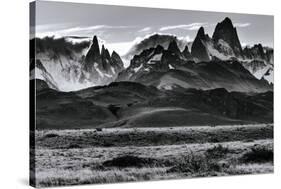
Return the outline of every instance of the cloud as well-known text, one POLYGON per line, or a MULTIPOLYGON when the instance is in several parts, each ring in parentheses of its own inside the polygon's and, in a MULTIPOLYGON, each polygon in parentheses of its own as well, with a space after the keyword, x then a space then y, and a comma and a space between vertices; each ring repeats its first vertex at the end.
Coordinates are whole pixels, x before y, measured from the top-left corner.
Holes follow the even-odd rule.
POLYGON ((202 26, 206 26, 206 23, 192 23, 190 24, 186 24, 188 25, 184 24, 180 25, 166 26, 159 28, 159 31, 164 31, 177 29, 192 30, 197 30, 202 26))
POLYGON ((151 29, 151 27, 146 27, 142 29, 137 32, 149 32, 151 29))
POLYGON ((234 26, 237 27, 247 27, 251 25, 251 23, 234 23, 234 26))
POLYGON ((94 31, 99 30, 96 32, 102 33, 106 31, 107 30, 122 29, 135 28, 135 26, 116 26, 104 25, 100 25, 81 27, 69 27, 61 29, 57 29, 53 28, 58 26, 50 25, 42 25, 37 28, 36 26, 36 36, 38 37, 53 36, 60 37, 72 35, 88 35, 92 33, 94 31))
POLYGON ((191 42, 192 40, 188 34, 187 36, 183 37, 178 37, 179 40, 182 40, 187 42, 191 42))
POLYGON ((241 45, 243 48, 247 46, 249 44, 242 42, 241 41, 241 45))

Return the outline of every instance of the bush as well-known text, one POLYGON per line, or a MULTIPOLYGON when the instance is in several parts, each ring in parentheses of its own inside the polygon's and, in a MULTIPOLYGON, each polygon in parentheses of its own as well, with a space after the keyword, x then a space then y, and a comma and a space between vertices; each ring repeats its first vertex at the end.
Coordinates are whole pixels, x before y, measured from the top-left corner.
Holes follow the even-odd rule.
POLYGON ((189 155, 182 158, 175 166, 168 170, 168 172, 188 173, 192 174, 193 176, 196 175, 200 175, 205 174, 209 175, 213 175, 214 172, 220 172, 222 168, 222 166, 215 161, 206 157, 205 155, 195 155, 192 153, 189 154, 189 155))
POLYGON ((123 168, 128 167, 139 167, 137 168, 145 167, 160 166, 165 164, 166 166, 169 162, 152 158, 148 158, 140 157, 130 155, 126 155, 124 156, 118 157, 111 160, 105 161, 103 164, 103 166, 110 167, 119 167, 123 168))
POLYGON ((220 144, 216 146, 215 146, 212 148, 208 149, 205 153, 206 157, 209 158, 221 158, 225 156, 226 154, 230 152, 230 150, 228 148, 224 147, 220 144))
POLYGON ((78 144, 70 144, 68 147, 69 149, 78 148, 83 148, 78 144))
POLYGON ((252 147, 251 150, 243 155, 240 160, 244 163, 260 163, 269 162, 273 162, 273 150, 265 147, 252 147))
POLYGON ((44 136, 46 138, 50 138, 59 137, 59 135, 54 133, 49 133, 44 136))

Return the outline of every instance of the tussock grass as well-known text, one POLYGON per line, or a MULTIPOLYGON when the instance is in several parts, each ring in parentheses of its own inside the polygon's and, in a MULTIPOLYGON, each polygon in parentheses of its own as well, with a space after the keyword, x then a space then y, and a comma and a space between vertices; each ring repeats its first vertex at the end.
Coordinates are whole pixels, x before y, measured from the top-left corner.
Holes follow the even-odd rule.
POLYGON ((221 172, 223 168, 223 166, 213 159, 209 158, 207 158, 207 156, 203 154, 195 154, 192 152, 186 156, 182 157, 181 159, 177 161, 176 165, 169 169, 168 172, 186 173, 187 174, 193 176, 209 176, 211 175, 215 176, 217 172, 221 172))
POLYGON ((37 187, 63 186, 68 185, 86 184, 101 183, 109 183, 122 182, 141 181, 158 179, 165 178, 175 178, 174 175, 167 175, 166 168, 161 168, 153 167, 155 168, 148 167, 150 168, 131 168, 121 169, 99 170, 92 170, 88 169, 80 170, 75 172, 71 172, 63 170, 50 173, 46 174, 42 174, 38 176, 37 182, 37 187))
POLYGON ((233 127, 218 127, 184 128, 154 128, 144 129, 140 128, 130 129, 108 129, 104 128, 99 132, 94 129, 88 130, 60 130, 37 131, 36 146, 36 177, 37 187, 57 186, 83 184, 125 182, 132 181, 157 180, 164 179, 209 176, 265 173, 269 173, 273 172, 273 151, 272 128, 266 126, 244 127, 238 131, 233 127), (218 139, 213 142, 214 137, 218 139))

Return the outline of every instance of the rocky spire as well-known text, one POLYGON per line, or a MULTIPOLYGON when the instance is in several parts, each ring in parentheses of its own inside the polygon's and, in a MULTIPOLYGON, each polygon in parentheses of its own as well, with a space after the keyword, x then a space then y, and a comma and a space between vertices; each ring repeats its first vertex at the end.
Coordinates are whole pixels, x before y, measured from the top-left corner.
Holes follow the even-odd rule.
POLYGON ((192 59, 191 54, 189 51, 187 44, 182 52, 182 54, 186 59, 191 60, 192 59))
POLYGON ((212 38, 216 44, 220 40, 222 40, 228 43, 228 44, 232 49, 235 55, 238 56, 242 56, 243 54, 242 49, 238 36, 236 28, 233 25, 232 21, 227 17, 223 20, 223 21, 217 24, 214 32, 212 38))
POLYGON ((196 38, 198 38, 204 40, 205 38, 205 32, 203 27, 201 26, 198 31, 196 38))
POLYGON ((96 36, 94 36, 92 42, 92 44, 86 55, 85 60, 85 68, 88 72, 89 71, 91 70, 94 63, 100 64, 101 62, 101 56, 99 46, 98 40, 96 36))
POLYGON ((177 54, 181 52, 180 51, 175 40, 171 41, 168 47, 168 50, 172 52, 177 53, 177 54))
POLYGON ((118 71, 121 71, 124 67, 123 62, 121 58, 118 53, 117 54, 114 50, 111 55, 111 58, 113 65, 117 65, 118 71))
POLYGON ((204 29, 203 27, 199 27, 201 28, 199 29, 195 39, 192 45, 191 49, 191 53, 193 57, 197 59, 197 61, 210 61, 210 57, 209 57, 207 49, 205 45, 208 39, 207 35, 205 35, 204 29))

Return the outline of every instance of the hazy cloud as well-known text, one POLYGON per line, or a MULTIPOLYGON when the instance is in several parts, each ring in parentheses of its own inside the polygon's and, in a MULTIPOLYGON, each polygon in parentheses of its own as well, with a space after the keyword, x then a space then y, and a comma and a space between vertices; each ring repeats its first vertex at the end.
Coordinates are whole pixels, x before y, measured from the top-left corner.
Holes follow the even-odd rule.
POLYGON ((151 31, 151 27, 146 27, 142 29, 137 32, 147 32, 151 31))

